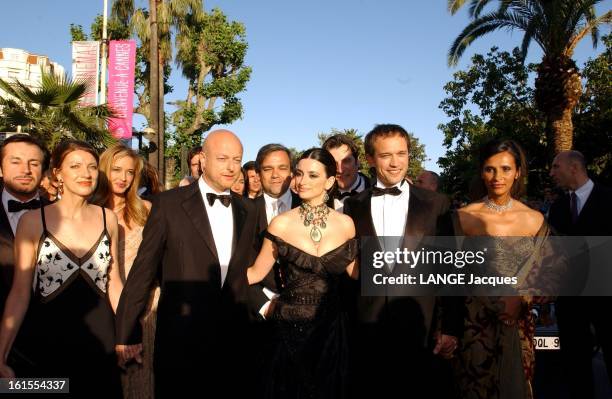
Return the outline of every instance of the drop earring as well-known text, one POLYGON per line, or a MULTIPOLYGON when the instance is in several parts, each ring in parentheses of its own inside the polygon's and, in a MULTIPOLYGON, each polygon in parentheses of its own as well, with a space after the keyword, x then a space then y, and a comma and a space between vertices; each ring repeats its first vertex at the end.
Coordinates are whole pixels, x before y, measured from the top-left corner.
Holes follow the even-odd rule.
POLYGON ((63 183, 64 185, 64 183, 62 179, 58 179, 58 198, 59 196, 60 198, 64 191, 63 183))

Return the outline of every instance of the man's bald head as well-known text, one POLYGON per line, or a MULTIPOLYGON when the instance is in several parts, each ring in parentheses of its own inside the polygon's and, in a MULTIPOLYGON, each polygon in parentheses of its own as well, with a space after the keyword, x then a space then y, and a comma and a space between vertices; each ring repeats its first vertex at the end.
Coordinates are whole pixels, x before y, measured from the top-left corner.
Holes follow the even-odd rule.
POLYGON ((435 172, 424 170, 417 178, 414 184, 418 187, 429 190, 433 191, 437 191, 439 184, 439 175, 435 172))
POLYGON ((582 186, 588 180, 588 176, 586 168, 586 162, 583 154, 578 151, 572 150, 567 150, 559 153, 554 159, 550 171, 550 175, 557 185, 561 188, 569 190, 574 190, 582 186))
POLYGON ((236 134, 228 130, 224 129, 219 129, 210 132, 205 138, 202 144, 202 151, 205 152, 211 148, 209 147, 221 144, 238 144, 242 150, 242 145, 239 139, 236 134))
POLYGON ((222 192, 230 189, 241 170, 243 148, 239 139, 233 132, 223 129, 210 132, 203 142, 202 149, 201 164, 203 172, 203 177, 207 184, 218 192, 222 192))

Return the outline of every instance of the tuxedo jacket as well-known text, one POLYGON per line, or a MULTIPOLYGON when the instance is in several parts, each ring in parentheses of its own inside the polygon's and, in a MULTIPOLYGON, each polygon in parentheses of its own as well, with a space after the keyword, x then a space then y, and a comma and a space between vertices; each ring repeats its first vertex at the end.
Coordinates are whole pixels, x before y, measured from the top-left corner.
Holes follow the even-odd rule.
POLYGON ((597 183, 595 183, 592 191, 582 209, 579 215, 576 224, 572 223, 570 204, 570 197, 568 193, 561 195, 551 206, 548 219, 549 224, 554 228, 556 232, 564 235, 575 236, 612 236, 612 190, 597 183))
MULTIPOLYGON (((2 204, 0 204, 0 315, 4 313, 5 304, 12 286, 14 271, 14 265, 15 261, 14 254, 15 237, 10 225, 8 217, 2 204)), ((28 373, 30 368, 33 356, 28 353, 29 346, 27 343, 29 339, 35 339, 35 332, 30 325, 30 317, 28 312, 22 323, 20 330, 13 347, 9 360, 16 372, 28 373)), ((40 199, 44 205, 51 203, 42 197, 40 199)), ((2 191, 2 186, 0 183, 0 194, 2 191)))
POLYGON ((3 206, 0 203, 0 302, 0 309, 3 313, 5 303, 11 288, 14 269, 14 242, 15 238, 7 215, 3 206))
MULTIPOLYGON (((357 323, 373 325, 382 323, 391 324, 398 323, 409 327, 408 329, 414 333, 413 339, 427 345, 431 339, 433 329, 439 328, 443 333, 457 337, 461 336, 463 328, 463 307, 461 298, 425 296, 406 297, 396 296, 363 296, 356 292, 356 306, 352 312, 357 323)), ((448 199, 443 195, 409 185, 408 213, 406 222, 403 246, 411 250, 419 247, 421 238, 439 235, 449 236, 453 235, 448 199)), ((355 224, 357 238, 377 236, 372 216, 371 207, 372 189, 370 188, 357 195, 349 198, 345 201, 344 212, 352 218, 355 224)))
POLYGON ((156 374, 156 385, 160 390, 158 382, 166 386, 162 391, 170 392, 181 383, 179 377, 192 386, 201 383, 213 384, 216 379, 233 373, 225 368, 223 361, 238 355, 246 343, 245 328, 248 324, 246 268, 252 264, 255 257, 255 244, 257 212, 253 203, 231 192, 231 201, 234 223, 232 253, 225 281, 221 286, 221 270, 214 241, 230 237, 213 237, 202 195, 198 183, 161 193, 154 197, 152 209, 143 231, 143 239, 120 299, 116 319, 117 344, 134 344, 142 341, 139 319, 145 310, 154 280, 159 279, 161 291, 157 313, 154 362, 156 374))
MULTIPOLYGON (((278 293, 282 287, 279 265, 278 262, 274 267, 259 284, 251 285, 250 292, 250 297, 252 316, 256 318, 260 309, 269 299, 263 292, 263 286, 278 293)), ((254 204, 257 212, 257 248, 260 249, 263 243, 264 234, 268 226, 265 200, 263 195, 251 200, 254 204)), ((301 198, 296 194, 291 192, 292 203, 291 208, 297 208, 301 203, 301 198)))

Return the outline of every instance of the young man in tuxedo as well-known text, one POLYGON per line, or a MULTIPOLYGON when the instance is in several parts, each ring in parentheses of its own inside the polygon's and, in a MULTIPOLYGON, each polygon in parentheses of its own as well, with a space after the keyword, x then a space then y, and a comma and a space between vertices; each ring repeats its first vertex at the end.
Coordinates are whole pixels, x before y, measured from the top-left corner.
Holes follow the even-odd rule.
MULTIPOLYGON (((449 391, 452 384, 448 365, 441 365, 435 354, 450 358, 458 343, 457 338, 462 334, 463 316, 461 309, 461 301, 450 298, 394 296, 363 296, 358 292, 354 292, 355 308, 351 311, 356 335, 353 347, 356 360, 353 381, 358 393, 388 398, 412 396, 417 397, 440 397, 441 392, 449 391)), ((416 248, 422 236, 434 236, 439 233, 451 235, 451 231, 439 231, 450 207, 448 201, 443 195, 414 187, 405 180, 409 159, 409 135, 401 126, 386 124, 377 126, 365 137, 365 148, 368 161, 376 170, 376 185, 346 200, 343 212, 353 218, 358 237, 399 237, 402 241, 399 246, 416 248)))
MULTIPOLYGON (((609 379, 612 384, 612 321, 609 315, 611 303, 610 297, 567 297, 558 297, 556 304, 556 312, 559 329, 562 363, 571 398, 592 398, 594 394, 592 362, 593 348, 591 333, 591 325, 595 329, 597 340, 602 348, 609 379)), ((560 234, 571 236, 612 236, 612 190, 592 181, 587 174, 584 157, 579 151, 563 151, 555 157, 551 166, 550 175, 558 187, 566 191, 550 207, 548 222, 560 234)))
MULTIPOLYGON (((0 165, 3 183, 0 187, 2 205, 0 209, 0 315, 4 310, 4 305, 12 284, 14 268, 14 241, 17 226, 20 218, 27 210, 40 208, 42 200, 39 195, 39 187, 48 163, 48 156, 46 148, 37 140, 31 136, 24 134, 17 134, 6 139, 0 148, 0 165)), ((17 374, 28 375, 28 369, 31 365, 28 359, 26 342, 31 331, 27 327, 27 317, 10 356, 11 363, 17 374)))
POLYGON ((348 198, 357 194, 370 187, 370 183, 368 178, 359 172, 360 163, 359 162, 359 149, 356 143, 348 136, 344 134, 337 134, 329 137, 324 143, 322 147, 331 153, 336 162, 337 168, 336 181, 338 186, 334 198, 334 209, 340 212, 343 212, 344 201, 348 198))
POLYGON ((223 394, 231 397, 242 394, 250 384, 247 379, 251 359, 248 329, 248 301, 246 269, 255 259, 256 211, 252 202, 229 191, 240 172, 243 150, 241 142, 235 134, 226 130, 218 130, 210 133, 204 141, 201 157, 203 174, 196 183, 160 194, 153 199, 153 206, 143 232, 143 240, 122 294, 117 312, 117 351, 120 363, 124 364, 132 359, 139 360, 142 349, 140 319, 146 306, 153 281, 156 277, 160 279, 161 294, 158 307, 154 359, 155 380, 157 397, 175 397, 194 392, 213 397, 223 394))

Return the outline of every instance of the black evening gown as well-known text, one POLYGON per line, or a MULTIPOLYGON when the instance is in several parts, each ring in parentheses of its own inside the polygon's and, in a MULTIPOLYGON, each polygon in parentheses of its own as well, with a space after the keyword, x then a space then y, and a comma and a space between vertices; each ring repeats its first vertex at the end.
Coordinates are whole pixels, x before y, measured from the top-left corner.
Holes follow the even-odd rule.
POLYGON ((115 354, 114 314, 107 295, 108 275, 111 258, 110 251, 110 237, 106 229, 106 223, 104 219, 104 230, 97 241, 85 255, 79 258, 67 247, 53 236, 46 228, 43 206, 41 210, 44 230, 38 250, 34 291, 32 307, 32 322, 35 326, 35 338, 34 345, 36 349, 35 361, 38 377, 68 378, 71 397, 121 398, 119 371, 115 354))
POLYGON ((348 350, 347 323, 346 314, 342 309, 339 291, 340 278, 357 254, 357 241, 353 239, 319 257, 306 253, 266 231, 266 237, 276 244, 279 258, 284 266, 282 270, 284 287, 279 297, 275 299, 271 319, 274 326, 273 339, 264 374, 264 398, 347 398, 348 350))

